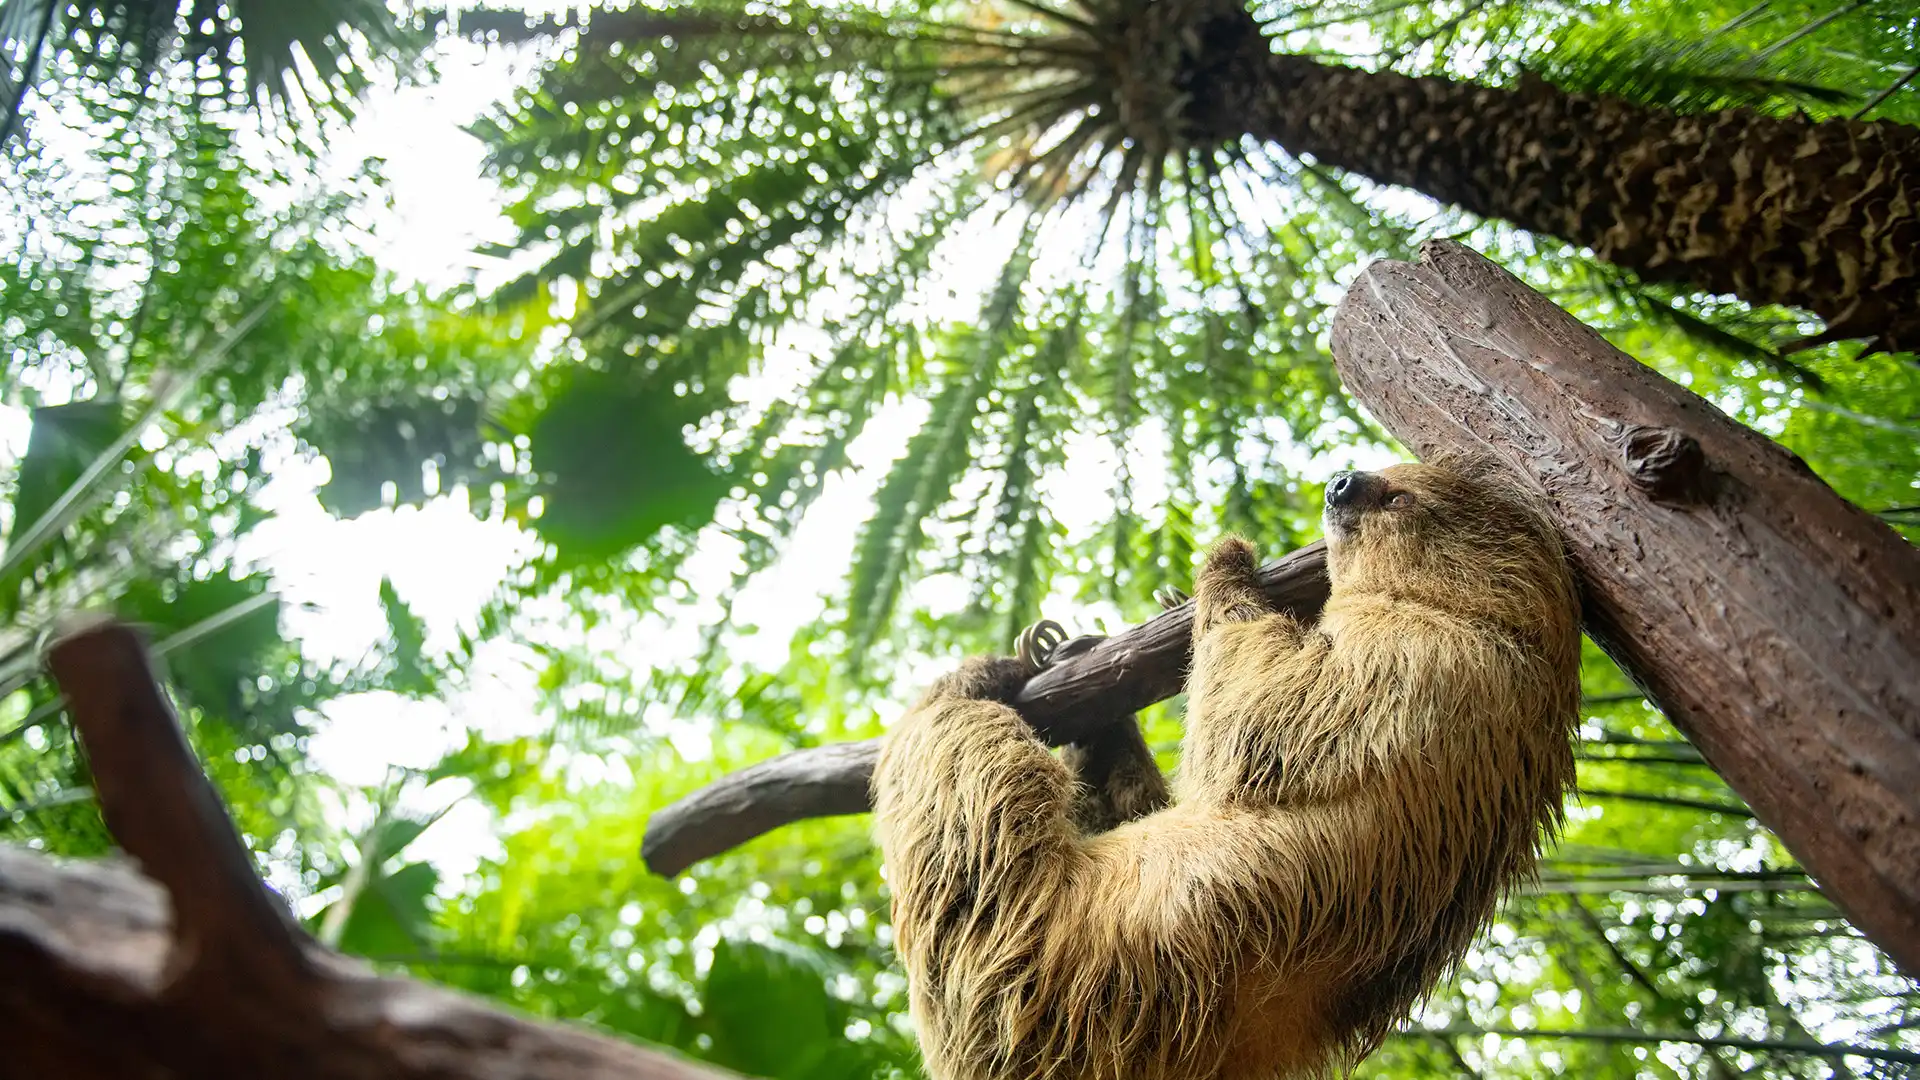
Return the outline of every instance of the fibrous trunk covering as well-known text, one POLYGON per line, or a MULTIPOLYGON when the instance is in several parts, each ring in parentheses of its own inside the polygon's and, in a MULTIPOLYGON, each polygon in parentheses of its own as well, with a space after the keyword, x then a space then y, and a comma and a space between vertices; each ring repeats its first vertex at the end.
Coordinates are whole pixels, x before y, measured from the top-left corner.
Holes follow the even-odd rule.
POLYGON ((1764 116, 1744 109, 1685 116, 1615 100, 1566 93, 1533 78, 1513 89, 1328 66, 1300 56, 1272 54, 1262 39, 1244 40, 1226 69, 1206 81, 1211 94, 1190 104, 1194 124, 1227 138, 1248 134, 1379 182, 1407 187, 1461 208, 1590 247, 1606 261, 1632 269, 1643 278, 1810 310, 1829 324, 1819 341, 1864 337, 1889 350, 1920 349, 1920 131, 1897 124, 1764 116))

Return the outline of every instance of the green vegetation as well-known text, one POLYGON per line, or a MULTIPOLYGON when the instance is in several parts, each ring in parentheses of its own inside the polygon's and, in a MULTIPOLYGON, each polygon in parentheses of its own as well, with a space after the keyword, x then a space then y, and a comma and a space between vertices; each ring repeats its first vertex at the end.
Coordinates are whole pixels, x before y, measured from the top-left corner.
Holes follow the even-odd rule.
MULTIPOLYGON (((878 733, 916 682, 967 651, 998 649, 1041 612, 1081 629, 1143 619, 1158 584, 1185 585, 1201 545, 1232 528, 1276 554, 1315 537, 1321 484, 1334 469, 1398 452, 1340 391, 1325 343, 1333 307, 1359 266, 1449 235, 1484 251, 1643 359, 1794 450, 1844 495, 1920 539, 1920 365, 1849 342, 1783 352, 1820 326, 1805 314, 1648 283, 1562 243, 1324 168, 1248 138, 1201 140, 1166 112, 1164 129, 1087 108, 1135 101, 1114 86, 1035 76, 1060 13, 1036 4, 730 5, 595 10, 585 28, 484 11, 461 23, 531 71, 476 123, 515 230, 504 284, 436 290, 403 282, 377 262, 369 230, 390 190, 377 163, 345 171, 326 153, 387 86, 435 79, 434 62, 471 44, 438 13, 361 0, 308 3, 0 2, 0 205, 0 498, 0 840, 84 856, 110 844, 35 646, 59 612, 109 605, 153 628, 197 747, 273 882, 339 947, 545 1015, 577 1018, 771 1078, 912 1075, 917 1065, 875 857, 860 819, 808 822, 664 882, 637 860, 646 814, 718 775, 785 749, 878 733), (319 504, 339 519, 418 521, 409 508, 455 506, 518 550, 474 613, 440 619, 382 582, 383 633, 365 655, 338 655, 261 557, 303 469, 325 459, 319 504), (415 704, 455 728, 445 757, 359 785, 312 753, 345 708, 394 723, 415 704), (461 817, 488 832, 473 871, 428 856, 461 817), (474 719, 504 694, 519 727, 474 719)), ((1362 1070, 1370 1076, 1898 1076, 1903 1064, 1809 1047, 1920 1049, 1920 988, 1859 936, 1671 726, 1591 650, 1578 808, 1539 885, 1517 898, 1410 1033, 1392 1039, 1362 1070)), ((1287 51, 1360 67, 1514 84, 1528 76, 1690 111, 1732 107, 1920 123, 1920 8, 1903 0, 1278 2, 1251 9, 1287 51)), ((1149 737, 1174 763, 1178 701, 1151 711, 1149 737)))

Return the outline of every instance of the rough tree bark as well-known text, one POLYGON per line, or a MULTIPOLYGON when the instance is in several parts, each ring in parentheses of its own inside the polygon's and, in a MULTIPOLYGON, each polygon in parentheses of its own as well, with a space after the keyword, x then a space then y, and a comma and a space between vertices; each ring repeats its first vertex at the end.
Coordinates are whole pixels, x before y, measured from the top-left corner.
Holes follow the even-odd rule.
POLYGON ((1433 242, 1416 263, 1376 262, 1350 288, 1334 321, 1333 350, 1346 387, 1399 439, 1422 455, 1448 447, 1488 450, 1545 490, 1585 587, 1587 630, 1634 678, 1805 866, 1855 924, 1911 973, 1920 974, 1920 553, 1888 526, 1840 498, 1795 456, 1637 361, 1484 258, 1455 243, 1433 242))
MULTIPOLYGON (((649 817, 641 854, 650 871, 669 876, 783 825, 809 818, 864 812, 870 808, 869 784, 878 749, 877 741, 831 745, 787 754, 730 775, 649 817)), ((1054 746, 1073 741, 1095 726, 1109 723, 1179 692, 1190 657, 1192 607, 1188 602, 1046 669, 1027 684, 1015 706, 1025 719, 1054 746)), ((1316 618, 1327 597, 1324 545, 1317 541, 1264 568, 1261 579, 1268 597, 1303 620, 1316 618)))
POLYGON ((1920 348, 1920 131, 1896 123, 1766 116, 1744 109, 1695 116, 1562 91, 1537 79, 1509 89, 1332 67, 1302 56, 1268 55, 1261 60, 1243 124, 1251 134, 1379 182, 1404 186, 1467 210, 1591 248, 1600 258, 1635 271, 1642 279, 1812 310, 1827 323, 1825 332, 1799 345, 1861 337, 1890 352, 1920 348))
POLYGON ((728 1074, 582 1030, 534 1022, 412 980, 382 977, 310 940, 254 874, 249 854, 187 746, 136 635, 108 623, 79 631, 55 645, 49 657, 87 754, 106 823, 140 869, 122 862, 70 863, 0 845, 0 1078, 80 1080, 180 1077, 273 1077, 288 1080, 496 1080, 716 1080, 728 1074))

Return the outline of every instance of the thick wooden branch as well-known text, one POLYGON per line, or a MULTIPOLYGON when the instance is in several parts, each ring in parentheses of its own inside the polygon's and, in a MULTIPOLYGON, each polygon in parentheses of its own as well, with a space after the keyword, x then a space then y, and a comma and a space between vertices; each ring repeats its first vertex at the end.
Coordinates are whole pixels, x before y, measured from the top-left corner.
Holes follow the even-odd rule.
POLYGON ((175 969, 181 976, 266 979, 286 989, 306 985, 313 975, 300 948, 299 933, 256 875, 249 853, 193 755, 152 670, 144 644, 128 627, 95 622, 71 627, 48 652, 48 665, 69 700, 69 709, 94 776, 94 787, 106 824, 121 847, 173 896, 194 898, 182 906, 174 924, 175 969))
MULTIPOLYGON (((870 808, 869 784, 878 749, 876 741, 834 745, 786 754, 733 774, 651 815, 643 841, 642 856, 651 871, 669 876, 781 826, 805 819, 863 812, 870 808)), ((1172 609, 1048 668, 1028 683, 1015 705, 1024 718, 1053 745, 1066 743, 1179 692, 1190 657, 1191 603, 1172 609)), ((1262 570, 1263 587, 1276 604, 1304 620, 1316 618, 1327 597, 1324 545, 1316 541, 1262 570)))
POLYGON ((1334 321, 1333 348, 1345 384, 1392 433, 1422 456, 1447 448, 1485 449, 1545 491, 1584 584, 1587 630, 1634 678, 1795 854, 1854 923, 1909 971, 1920 974, 1920 554, 1890 527, 1841 499, 1796 457, 1635 360, 1490 262, 1456 243, 1433 242, 1415 264, 1377 262, 1352 285, 1334 321))
POLYGON ((158 1076, 269 1076, 291 1080, 442 1080, 520 1077, 530 1080, 713 1080, 728 1074, 580 1029, 535 1022, 416 981, 383 977, 311 941, 254 874, 250 857, 188 748, 137 636, 122 626, 94 623, 57 643, 49 657, 91 765, 106 821, 140 868, 124 862, 65 863, 34 852, 0 846, 0 1058, 0 1076, 97 1080, 158 1076))

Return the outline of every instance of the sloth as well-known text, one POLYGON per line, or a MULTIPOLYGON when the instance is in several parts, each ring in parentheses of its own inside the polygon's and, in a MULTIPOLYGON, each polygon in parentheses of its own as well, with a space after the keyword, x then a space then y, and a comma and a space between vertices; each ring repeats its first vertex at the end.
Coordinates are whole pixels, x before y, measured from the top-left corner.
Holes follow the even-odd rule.
POLYGON ((1025 634, 1018 658, 973 658, 935 683, 887 736, 873 779, 875 807, 896 936, 927 1071, 936 1080, 1272 1080, 1344 1073, 1364 1058, 1458 960, 1508 888, 1534 872, 1540 843, 1557 829, 1573 773, 1571 744, 1578 706, 1579 605, 1562 545, 1537 496, 1478 459, 1454 458, 1337 475, 1325 491, 1330 599, 1312 626, 1275 610, 1258 585, 1255 549, 1238 537, 1219 540, 1196 577, 1184 741, 1170 794, 1133 719, 1117 717, 1103 736, 1055 756, 1009 705, 1027 679, 1062 653, 1049 633, 1025 634))

